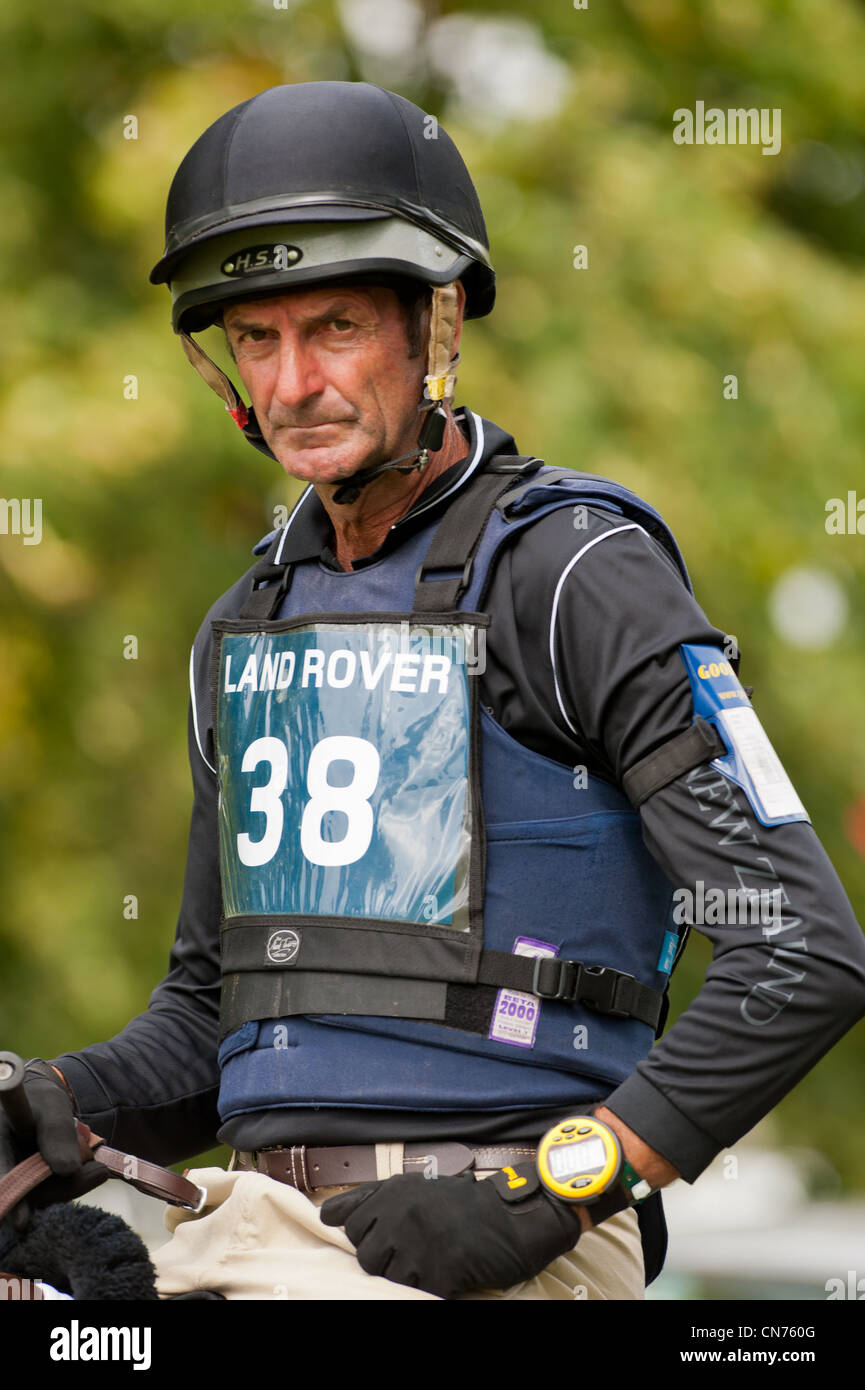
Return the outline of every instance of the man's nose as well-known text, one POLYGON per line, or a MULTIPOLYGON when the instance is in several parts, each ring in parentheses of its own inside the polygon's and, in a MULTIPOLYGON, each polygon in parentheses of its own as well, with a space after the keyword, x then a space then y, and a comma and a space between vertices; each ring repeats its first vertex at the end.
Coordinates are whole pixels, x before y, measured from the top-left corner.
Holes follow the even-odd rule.
POLYGON ((278 372, 274 393, 282 405, 292 408, 300 407, 307 401, 323 392, 327 383, 316 354, 311 346, 294 336, 285 334, 280 337, 279 349, 278 372))

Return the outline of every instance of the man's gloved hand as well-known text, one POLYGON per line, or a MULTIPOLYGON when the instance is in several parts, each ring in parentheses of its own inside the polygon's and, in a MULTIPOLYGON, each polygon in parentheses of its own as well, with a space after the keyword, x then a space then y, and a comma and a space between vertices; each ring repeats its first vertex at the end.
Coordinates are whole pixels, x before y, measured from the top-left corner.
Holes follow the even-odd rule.
POLYGON ((521 1189, 509 1190, 504 1172, 479 1181, 471 1174, 429 1180, 419 1174, 399 1175, 380 1182, 359 1185, 355 1190, 328 1199, 319 1210, 325 1225, 343 1226, 364 1271, 448 1299, 477 1288, 504 1288, 529 1279, 576 1244, 581 1230, 579 1213, 545 1194, 532 1167, 524 1166, 515 1171, 527 1180, 521 1189))
POLYGON ((27 1201, 18 1204, 8 1218, 17 1231, 23 1230, 29 1218, 29 1206, 38 1207, 70 1200, 91 1190, 107 1179, 107 1171, 101 1164, 84 1161, 79 1147, 72 1101, 65 1087, 47 1063, 35 1058, 25 1068, 23 1086, 34 1119, 34 1129, 27 1134, 14 1131, 5 1110, 0 1109, 0 1178, 38 1149, 55 1175, 38 1185, 28 1196, 27 1201))

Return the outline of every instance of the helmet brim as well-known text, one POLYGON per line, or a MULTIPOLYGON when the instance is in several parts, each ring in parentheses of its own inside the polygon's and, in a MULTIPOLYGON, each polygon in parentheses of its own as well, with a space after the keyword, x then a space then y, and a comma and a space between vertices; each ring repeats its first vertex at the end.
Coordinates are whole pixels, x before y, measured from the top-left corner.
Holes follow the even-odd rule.
POLYGON ((195 332, 214 323, 228 303, 288 293, 296 288, 356 280, 384 283, 391 278, 409 279, 429 286, 444 285, 462 277, 466 288, 466 318, 478 317, 490 311, 495 295, 493 270, 422 228, 397 216, 342 222, 268 222, 268 240, 261 240, 261 217, 216 237, 209 237, 182 258, 171 277, 172 320, 175 331, 195 332), (254 245, 247 245, 248 230, 257 232, 254 245))
POLYGON ((174 270, 186 256, 207 242, 219 237, 258 227, 296 223, 349 222, 382 220, 393 215, 390 211, 372 207, 344 205, 323 201, 287 209, 284 203, 269 209, 260 209, 250 204, 233 216, 232 209, 227 209, 217 223, 210 220, 197 231, 188 223, 174 230, 168 238, 164 254, 150 272, 149 281, 154 284, 169 283, 174 270))

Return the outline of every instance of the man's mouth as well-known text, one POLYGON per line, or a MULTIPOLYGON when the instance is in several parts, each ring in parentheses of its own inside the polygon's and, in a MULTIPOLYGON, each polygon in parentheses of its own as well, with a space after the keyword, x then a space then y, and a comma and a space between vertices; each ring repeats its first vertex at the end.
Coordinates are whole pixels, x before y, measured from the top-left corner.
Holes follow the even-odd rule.
POLYGON ((289 430, 303 432, 325 428, 350 422, 342 419, 333 421, 319 422, 311 424, 279 424, 274 427, 278 429, 289 430))

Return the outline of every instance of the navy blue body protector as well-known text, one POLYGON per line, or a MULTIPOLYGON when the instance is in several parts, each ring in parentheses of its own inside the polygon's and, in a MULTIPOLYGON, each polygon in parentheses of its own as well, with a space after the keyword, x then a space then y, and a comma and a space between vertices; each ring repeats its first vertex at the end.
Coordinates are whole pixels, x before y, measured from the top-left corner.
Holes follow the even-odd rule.
POLYGON ((252 588, 238 618, 216 621, 211 682, 220 795, 220 856, 223 898, 220 1114, 223 1121, 249 1111, 312 1106, 450 1111, 574 1107, 608 1093, 631 1073, 663 1025, 670 964, 671 886, 642 843, 639 815, 617 785, 547 758, 515 741, 480 704, 480 679, 489 620, 482 605, 496 556, 524 529, 560 506, 599 505, 656 535, 690 583, 675 541, 654 509, 617 483, 501 454, 465 485, 446 511, 410 534, 398 550, 359 571, 332 572, 316 558, 281 565, 279 535, 252 573, 252 588))

